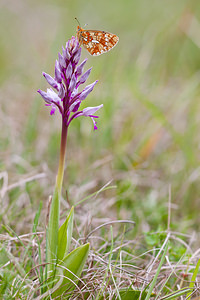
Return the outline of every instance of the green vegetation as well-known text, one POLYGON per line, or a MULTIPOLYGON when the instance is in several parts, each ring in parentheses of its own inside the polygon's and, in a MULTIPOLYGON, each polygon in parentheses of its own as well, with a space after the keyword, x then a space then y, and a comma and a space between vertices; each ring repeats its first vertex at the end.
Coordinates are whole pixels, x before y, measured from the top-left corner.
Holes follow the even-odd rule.
MULTIPOLYGON (((93 67, 88 83, 99 80, 93 92, 85 101, 85 107, 105 104, 98 114, 98 131, 93 132, 93 124, 85 117, 72 122, 68 137, 66 166, 61 204, 61 225, 74 205, 74 226, 70 251, 90 242, 90 251, 79 281, 75 280, 63 299, 187 299, 199 299, 199 255, 200 167, 199 144, 200 138, 200 40, 200 2, 193 0, 162 1, 158 0, 96 1, 27 1, 5 1, 1 6, 0 15, 2 22, 0 29, 0 82, 1 86, 0 109, 1 128, 0 137, 0 299, 33 299, 39 297, 41 290, 48 290, 44 274, 46 223, 49 197, 53 192, 58 167, 61 121, 59 114, 49 116, 50 111, 36 91, 40 88, 45 90, 47 86, 41 75, 42 71, 53 74, 55 60, 61 48, 71 36, 76 34, 76 16, 83 27, 87 23, 86 28, 110 31, 119 36, 119 43, 113 50, 101 56, 93 57, 83 50, 82 60, 88 56, 87 68, 93 67)), ((69 282, 73 276, 69 276, 61 282, 69 282)), ((50 290, 55 297, 56 292, 50 290)))

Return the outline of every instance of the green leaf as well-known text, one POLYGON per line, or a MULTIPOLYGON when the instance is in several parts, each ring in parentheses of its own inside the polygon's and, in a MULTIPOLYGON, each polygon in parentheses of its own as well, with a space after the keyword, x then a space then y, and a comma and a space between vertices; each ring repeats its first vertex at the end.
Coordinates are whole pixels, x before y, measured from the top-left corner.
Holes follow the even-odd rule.
MULTIPOLYGON (((141 292, 140 290, 136 290, 128 289, 127 290, 123 289, 121 290, 119 290, 119 295, 121 299, 122 300, 144 300, 147 294, 148 293, 144 290, 141 294, 141 292)), ((105 299, 105 296, 100 296, 99 300, 109 299, 110 294, 107 294, 105 299)), ((113 300, 117 300, 115 299, 119 300, 119 297, 114 296, 112 299, 113 300)))
MULTIPOLYGON (((198 274, 199 269, 200 265, 200 259, 199 259, 196 266, 192 276, 191 281, 189 287, 189 288, 193 289, 194 287, 195 281, 198 274)), ((192 299, 191 298, 191 293, 188 293, 187 296, 188 300, 192 299)))
POLYGON ((47 272, 51 271, 55 269, 55 267, 53 263, 55 264, 57 260, 58 237, 59 223, 60 200, 60 192, 56 186, 55 188, 50 207, 49 224, 48 222, 46 241, 46 259, 47 263, 49 263, 47 266, 47 272))
POLYGON ((69 214, 64 222, 59 229, 58 236, 58 250, 57 254, 58 262, 64 258, 68 253, 71 242, 73 227, 74 208, 75 207, 72 207, 69 214))
POLYGON ((144 300, 147 294, 147 292, 145 291, 142 292, 142 296, 141 293, 141 291, 137 290, 123 290, 119 291, 119 292, 121 299, 122 300, 137 300, 139 299, 144 300))
POLYGON ((58 288, 52 295, 53 298, 61 296, 64 292, 74 289, 76 284, 78 280, 77 277, 80 277, 82 271, 85 263, 88 256, 89 250, 89 243, 82 245, 74 250, 70 253, 63 259, 62 264, 62 266, 60 262, 60 266, 61 267, 57 266, 57 272, 56 277, 61 281, 58 288))

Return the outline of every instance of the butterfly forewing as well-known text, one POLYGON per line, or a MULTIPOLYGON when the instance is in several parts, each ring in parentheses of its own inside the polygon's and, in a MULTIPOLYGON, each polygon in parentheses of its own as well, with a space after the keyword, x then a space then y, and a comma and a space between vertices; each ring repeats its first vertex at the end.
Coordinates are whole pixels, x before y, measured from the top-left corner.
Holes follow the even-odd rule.
POLYGON ((78 25, 77 30, 77 36, 79 40, 79 43, 83 45, 88 51, 91 55, 95 56, 100 55, 112 49, 118 43, 119 39, 116 35, 108 32, 103 31, 91 30, 84 30, 80 27, 78 25))

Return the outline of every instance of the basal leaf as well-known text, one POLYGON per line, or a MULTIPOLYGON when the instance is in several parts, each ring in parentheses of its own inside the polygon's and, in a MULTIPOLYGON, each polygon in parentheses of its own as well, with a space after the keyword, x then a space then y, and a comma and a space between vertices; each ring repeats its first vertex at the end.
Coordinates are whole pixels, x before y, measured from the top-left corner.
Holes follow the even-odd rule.
POLYGON ((73 227, 74 208, 75 207, 72 207, 69 214, 64 222, 59 229, 58 236, 58 250, 57 254, 58 262, 64 258, 67 254, 68 253, 71 242, 73 227))
POLYGON ((49 221, 47 229, 46 242, 46 261, 50 264, 47 264, 47 273, 53 271, 55 267, 54 266, 53 262, 54 264, 57 260, 58 239, 59 222, 59 218, 60 204, 59 205, 60 197, 60 192, 56 186, 55 188, 50 207, 49 221))
POLYGON ((88 256, 89 250, 89 243, 82 245, 74 250, 70 253, 63 259, 62 264, 60 262, 60 266, 61 267, 57 266, 59 269, 56 275, 57 278, 58 276, 58 282, 61 278, 61 282, 60 285, 57 290, 53 293, 52 297, 58 297, 64 293, 75 288, 75 284, 73 283, 77 283, 78 280, 77 277, 80 277, 82 271, 85 263, 88 256))

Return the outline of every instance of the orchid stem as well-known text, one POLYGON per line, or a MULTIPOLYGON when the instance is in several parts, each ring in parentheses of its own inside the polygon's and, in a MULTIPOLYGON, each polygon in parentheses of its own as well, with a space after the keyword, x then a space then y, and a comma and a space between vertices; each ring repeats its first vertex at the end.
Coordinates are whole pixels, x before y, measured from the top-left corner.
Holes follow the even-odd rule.
POLYGON ((47 232, 47 263, 49 263, 47 266, 47 271, 50 272, 54 270, 55 269, 54 264, 58 263, 57 262, 57 258, 58 236, 59 227, 60 205, 60 200, 63 181, 64 170, 65 162, 65 154, 66 150, 67 134, 68 127, 66 124, 64 120, 64 118, 62 118, 62 131, 61 135, 60 154, 58 172, 56 180, 56 183, 52 199, 50 210, 49 220, 47 232))
POLYGON ((68 127, 63 119, 62 120, 62 131, 61 136, 60 153, 59 164, 57 177, 56 181, 56 185, 58 189, 59 193, 60 195, 61 193, 62 186, 63 180, 64 171, 65 163, 65 155, 66 149, 67 135, 67 131, 68 127))

